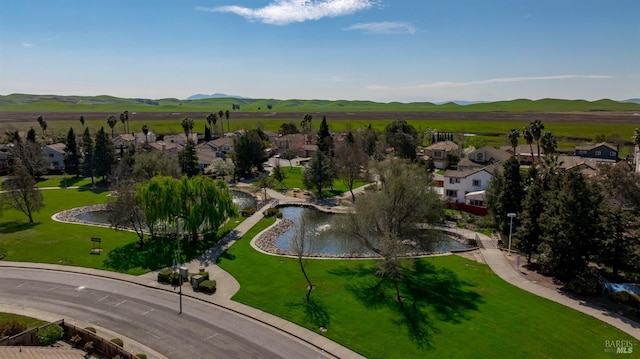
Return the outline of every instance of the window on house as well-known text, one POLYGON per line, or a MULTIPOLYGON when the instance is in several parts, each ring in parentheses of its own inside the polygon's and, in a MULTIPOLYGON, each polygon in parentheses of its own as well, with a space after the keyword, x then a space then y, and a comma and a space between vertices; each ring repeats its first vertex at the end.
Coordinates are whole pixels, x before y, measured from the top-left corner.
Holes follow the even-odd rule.
POLYGON ((54 157, 54 154, 50 153, 49 152, 49 157, 52 158, 54 157))
POLYGON ((580 149, 579 154, 585 154, 588 152, 585 150, 581 150, 580 149))
POLYGON ((457 190, 446 190, 446 196, 449 197, 457 197, 457 190))
POLYGON ((481 200, 470 200, 470 205, 475 206, 483 207, 484 205, 483 201, 481 200))
POLYGON ((449 183, 452 184, 460 183, 460 178, 458 178, 450 177, 449 179, 449 183))
POLYGON ((475 187, 480 187, 481 185, 481 180, 477 179, 475 179, 472 181, 472 185, 475 187))
POLYGON ((477 161, 479 162, 483 161, 483 154, 481 153, 477 153, 476 158, 477 161))
POLYGON ((443 155, 442 151, 434 151, 434 158, 442 158, 443 156, 443 155))
POLYGON ((615 157, 616 155, 617 154, 613 151, 611 151, 610 154, 611 157, 615 157))
POLYGON ((601 154, 601 151, 595 151, 595 155, 598 156, 602 155, 601 154))

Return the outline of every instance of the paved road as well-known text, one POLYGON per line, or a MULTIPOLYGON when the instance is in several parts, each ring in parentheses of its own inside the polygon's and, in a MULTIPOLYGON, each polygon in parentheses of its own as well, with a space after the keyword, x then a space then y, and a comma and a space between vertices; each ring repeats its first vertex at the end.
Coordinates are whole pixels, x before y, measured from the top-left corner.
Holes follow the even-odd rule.
POLYGON ((183 297, 183 313, 178 315, 178 299, 177 295, 111 279, 94 277, 80 274, 31 269, 3 268, 0 272, 0 304, 18 305, 70 317, 110 329, 154 349, 161 354, 171 358, 323 358, 327 356, 294 338, 281 333, 258 323, 203 302, 183 297))

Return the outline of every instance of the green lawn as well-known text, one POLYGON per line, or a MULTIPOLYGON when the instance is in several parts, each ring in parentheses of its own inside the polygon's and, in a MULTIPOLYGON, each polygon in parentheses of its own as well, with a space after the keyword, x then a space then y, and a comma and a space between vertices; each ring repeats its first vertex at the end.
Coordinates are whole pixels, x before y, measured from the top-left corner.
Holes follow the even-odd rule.
POLYGON ((27 329, 38 327, 48 323, 48 322, 44 321, 34 318, 20 315, 11 313, 0 312, 0 323, 9 322, 14 320, 23 324, 27 326, 27 329))
MULTIPOLYGON (((293 167, 287 165, 282 167, 282 169, 285 174, 284 186, 276 182, 274 189, 279 191, 289 189, 298 188, 302 189, 306 188, 303 183, 302 178, 302 167, 297 166, 293 167)), ((339 180, 334 180, 333 189, 324 190, 323 193, 325 198, 336 196, 349 191, 348 186, 343 181, 338 179, 339 180)), ((367 182, 361 181, 354 182, 354 189, 367 184, 367 182)))
MULTIPOLYGON (((42 190, 45 207, 33 216, 35 223, 28 223, 27 216, 14 210, 5 210, 0 225, 0 253, 6 253, 5 260, 69 265, 116 271, 137 275, 160 268, 171 265, 176 244, 175 240, 161 238, 148 242, 141 249, 138 245, 138 238, 135 233, 124 231, 116 231, 110 228, 56 222, 51 219, 52 215, 63 210, 88 205, 106 203, 108 190, 100 189, 80 189, 42 190), (92 237, 102 238, 101 244, 103 249, 101 255, 91 254, 92 237)), ((234 217, 220 230, 217 237, 183 245, 184 257, 188 260, 196 257, 214 244, 217 238, 238 225, 244 218, 234 217)))
POLYGON ((251 238, 272 223, 274 219, 266 219, 261 221, 219 259, 220 266, 231 273, 241 283, 241 289, 232 299, 294 322, 340 343, 369 358, 549 358, 603 358, 604 341, 609 339, 632 340, 629 336, 591 317, 528 293, 510 285, 495 275, 488 266, 456 256, 437 257, 415 261, 418 274, 410 279, 414 286, 413 296, 407 295, 404 311, 393 298, 394 292, 390 285, 383 283, 378 291, 373 290, 378 278, 372 275, 376 268, 372 260, 306 260, 306 269, 316 289, 312 291, 310 302, 305 301, 306 283, 296 260, 263 255, 253 250, 249 244, 251 238), (327 331, 323 333, 318 330, 319 326, 327 327, 327 331), (413 297, 416 301, 416 309, 412 307, 413 297))

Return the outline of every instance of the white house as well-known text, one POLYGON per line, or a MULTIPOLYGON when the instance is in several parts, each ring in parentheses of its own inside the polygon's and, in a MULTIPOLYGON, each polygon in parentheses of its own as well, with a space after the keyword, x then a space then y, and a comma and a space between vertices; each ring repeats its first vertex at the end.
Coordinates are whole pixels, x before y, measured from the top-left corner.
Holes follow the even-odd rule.
POLYGON ((56 144, 47 145, 43 148, 42 152, 49 162, 50 163, 49 170, 50 173, 60 173, 64 172, 65 167, 64 162, 64 152, 66 145, 63 143, 54 143, 56 144))
POLYGON ((444 181, 443 185, 445 200, 452 203, 465 203, 477 206, 484 206, 484 197, 477 193, 486 189, 494 171, 499 164, 492 165, 477 169, 459 170, 447 170, 444 174, 444 181), (467 198, 467 194, 473 194, 473 196, 467 198), (473 201, 473 203, 468 203, 468 200, 473 201))
POLYGON ((640 146, 638 145, 637 144, 634 148, 634 153, 635 171, 639 173, 640 173, 640 146))

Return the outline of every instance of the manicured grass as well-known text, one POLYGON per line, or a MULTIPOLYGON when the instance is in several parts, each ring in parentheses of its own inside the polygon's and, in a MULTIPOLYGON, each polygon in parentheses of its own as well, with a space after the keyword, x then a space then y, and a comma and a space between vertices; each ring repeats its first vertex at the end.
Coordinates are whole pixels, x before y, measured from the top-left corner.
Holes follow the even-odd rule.
MULTIPOLYGON (((148 242, 141 248, 136 234, 128 231, 116 231, 110 228, 57 222, 51 219, 52 215, 66 209, 96 204, 106 203, 108 190, 100 189, 80 189, 42 190, 45 207, 34 215, 34 223, 28 223, 27 216, 14 210, 5 210, 0 225, 0 249, 7 252, 5 260, 69 265, 116 271, 138 275, 153 270, 172 265, 176 239, 159 238, 148 242), (92 244, 91 237, 98 237, 102 239, 101 245, 103 249, 100 255, 91 254, 92 244)), ((218 231, 218 236, 192 243, 183 241, 184 258, 188 260, 196 257, 215 244, 216 239, 239 224, 245 218, 233 217, 218 231)))
MULTIPOLYGON (((60 187, 62 188, 74 186, 81 187, 91 187, 91 178, 77 177, 66 175, 57 175, 55 176, 47 176, 37 181, 37 187, 41 188, 50 187, 60 187)), ((97 183, 99 179, 97 177, 93 182, 97 183)))
POLYGON ((501 280, 485 265, 456 256, 436 257, 415 261, 418 274, 409 280, 415 285, 413 294, 405 290, 404 311, 395 300, 393 287, 385 281, 376 292, 375 262, 370 260, 305 260, 307 273, 315 287, 310 296, 310 301, 306 301, 306 283, 296 260, 259 254, 249 246, 251 238, 272 223, 274 219, 265 219, 257 224, 219 259, 219 265, 233 275, 241 283, 241 289, 232 299, 294 322, 340 343, 369 358, 422 358, 426 357, 463 358, 570 358, 602 358, 604 351, 604 341, 609 339, 632 340, 629 336, 593 318, 523 291, 501 280), (320 326, 327 328, 326 332, 319 331, 320 326), (411 306, 416 299, 416 307, 411 306))
POLYGON ((0 312, 0 323, 9 322, 14 320, 23 324, 27 326, 27 329, 38 327, 48 323, 48 322, 44 321, 34 318, 26 316, 10 313, 0 312))
MULTIPOLYGON (((287 165, 281 167, 284 173, 285 173, 284 186, 277 182, 275 184, 275 189, 280 191, 289 189, 298 188, 302 189, 306 188, 303 183, 302 176, 303 178, 302 167, 297 166, 291 167, 287 165)), ((338 179, 333 181, 333 189, 322 191, 325 198, 336 196, 349 191, 348 187, 342 180, 338 179)), ((356 181, 354 184, 354 189, 367 184, 365 181, 356 181)), ((314 190, 313 188, 308 190, 314 190)))

